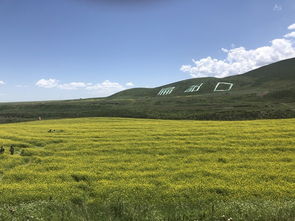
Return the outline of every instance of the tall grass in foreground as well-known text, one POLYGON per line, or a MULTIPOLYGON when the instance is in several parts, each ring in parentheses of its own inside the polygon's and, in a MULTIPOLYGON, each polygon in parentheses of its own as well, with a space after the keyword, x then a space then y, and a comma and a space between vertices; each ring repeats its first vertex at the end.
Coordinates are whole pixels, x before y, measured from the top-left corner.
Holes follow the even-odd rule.
POLYGON ((226 220, 230 217, 234 220, 295 220, 295 119, 231 122, 214 122, 150 120, 109 118, 83 118, 75 119, 44 121, 4 125, 0 125, 0 145, 6 145, 6 152, 0 156, 0 220, 226 220), (14 145, 16 150, 15 156, 8 155, 8 145, 14 145))

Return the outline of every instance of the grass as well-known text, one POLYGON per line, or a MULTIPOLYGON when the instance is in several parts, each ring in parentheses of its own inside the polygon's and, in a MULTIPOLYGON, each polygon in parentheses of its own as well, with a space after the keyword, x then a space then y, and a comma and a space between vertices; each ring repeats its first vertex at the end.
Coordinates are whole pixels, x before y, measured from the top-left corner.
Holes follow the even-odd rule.
POLYGON ((295 119, 281 120, 240 121, 232 122, 157 120, 109 118, 80 118, 74 119, 54 120, 0 125, 0 143, 6 146, 6 152, 0 156, 0 220, 226 220, 231 217, 235 220, 295 220, 295 119), (8 149, 8 145, 15 145, 16 155, 10 156, 8 149))

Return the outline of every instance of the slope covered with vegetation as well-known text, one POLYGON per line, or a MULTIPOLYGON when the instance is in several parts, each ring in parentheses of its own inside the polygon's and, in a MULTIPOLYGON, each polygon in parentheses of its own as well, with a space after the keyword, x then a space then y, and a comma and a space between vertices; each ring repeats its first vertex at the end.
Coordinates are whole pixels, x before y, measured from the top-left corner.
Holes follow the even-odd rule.
POLYGON ((143 88, 137 88, 123 91, 106 98, 86 99, 63 101, 39 102, 15 103, 0 103, 0 122, 10 122, 36 120, 40 116, 45 119, 103 116, 104 117, 130 117, 172 119, 224 120, 268 119, 269 118, 290 118, 295 117, 295 58, 268 65, 247 73, 221 79, 213 78, 200 78, 190 79, 151 89, 143 88))
POLYGON ((172 93, 165 95, 165 97, 188 96, 210 95, 215 96, 219 94, 226 95, 236 95, 240 96, 244 94, 253 94, 270 97, 274 96, 277 92, 282 91, 286 92, 286 97, 290 97, 295 95, 295 58, 293 58, 265 66, 241 75, 237 75, 223 78, 194 78, 174 83, 151 89, 137 88, 124 91, 111 96, 111 98, 123 98, 146 97, 157 97, 160 90, 163 88, 175 87, 172 93), (202 84, 199 90, 190 93, 185 91, 193 85, 199 85, 202 84), (219 82, 229 83, 233 84, 231 91, 225 91, 230 88, 226 84, 223 89, 221 85, 216 88, 219 82), (224 93, 218 90, 225 89, 224 93), (217 92, 213 89, 217 89, 217 92))
POLYGON ((4 154, 0 154, 0 220, 178 220, 226 220, 231 217, 235 220, 267 221, 278 220, 295 220, 295 119, 230 122, 154 120, 109 118, 81 118, 0 125, 0 143, 5 145, 6 150, 4 154), (15 155, 10 155, 7 148, 11 145, 15 145, 15 155))

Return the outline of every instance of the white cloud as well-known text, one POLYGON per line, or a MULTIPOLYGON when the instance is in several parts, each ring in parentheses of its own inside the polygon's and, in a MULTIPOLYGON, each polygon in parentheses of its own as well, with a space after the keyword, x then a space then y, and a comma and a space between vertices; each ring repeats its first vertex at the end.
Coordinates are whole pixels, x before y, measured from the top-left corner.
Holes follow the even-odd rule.
POLYGON ((136 86, 132 83, 134 82, 130 82, 126 83, 126 86, 128 87, 132 87, 136 86))
POLYGON ((287 28, 290 30, 294 30, 295 28, 295 23, 291 25, 287 28))
POLYGON ((93 95, 94 94, 102 96, 109 95, 120 91, 126 89, 125 87, 120 84, 116 82, 112 82, 108 80, 103 81, 105 82, 99 83, 93 83, 77 82, 63 83, 59 83, 59 81, 55 79, 42 79, 38 81, 37 80, 36 86, 44 88, 55 88, 63 90, 72 90, 83 89, 89 91, 91 91, 93 95))
POLYGON ((295 57, 295 45, 292 39, 281 38, 272 40, 270 45, 261 47, 254 49, 248 50, 244 47, 240 47, 231 49, 222 49, 223 52, 226 53, 226 58, 222 60, 210 57, 204 58, 197 60, 193 60, 194 65, 183 65, 180 70, 188 73, 193 77, 224 77, 232 75, 241 74, 254 69, 277 61, 295 57))
POLYGON ((123 86, 118 83, 109 81, 110 80, 107 80, 101 83, 93 84, 87 86, 86 89, 89 90, 119 90, 126 89, 123 86))
POLYGON ((89 85, 85 88, 92 93, 90 94, 101 96, 107 96, 115 93, 126 89, 125 87, 120 84, 116 82, 112 82, 108 80, 103 81, 105 82, 89 85))
POLYGON ((295 38, 295 32, 291 32, 289 33, 283 36, 286 38, 295 38))
POLYGON ((273 11, 282 11, 282 6, 277 4, 275 4, 273 8, 273 11))
POLYGON ((39 79, 41 80, 37 81, 35 85, 42 88, 54 88, 58 86, 59 82, 58 80, 54 79, 39 79))
POLYGON ((87 84, 83 82, 69 82, 71 83, 60 84, 59 83, 58 88, 65 90, 75 90, 80 88, 84 88, 89 84, 87 84))
POLYGON ((0 80, 0 86, 4 85, 5 83, 5 82, 0 80))

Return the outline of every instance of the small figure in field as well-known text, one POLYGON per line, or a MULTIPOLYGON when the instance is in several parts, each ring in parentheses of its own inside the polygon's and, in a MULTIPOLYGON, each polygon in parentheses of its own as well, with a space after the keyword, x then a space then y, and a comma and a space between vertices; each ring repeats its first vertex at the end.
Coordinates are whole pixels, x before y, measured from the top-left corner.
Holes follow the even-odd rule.
POLYGON ((0 154, 3 154, 5 151, 4 147, 2 145, 0 149, 0 154))
POLYGON ((39 115, 38 120, 41 121, 42 119, 41 115, 40 117, 39 115))
POLYGON ((15 150, 12 144, 10 147, 10 151, 9 149, 11 155, 13 155, 15 150))
POLYGON ((51 133, 52 131, 52 129, 48 130, 48 133, 51 133))

